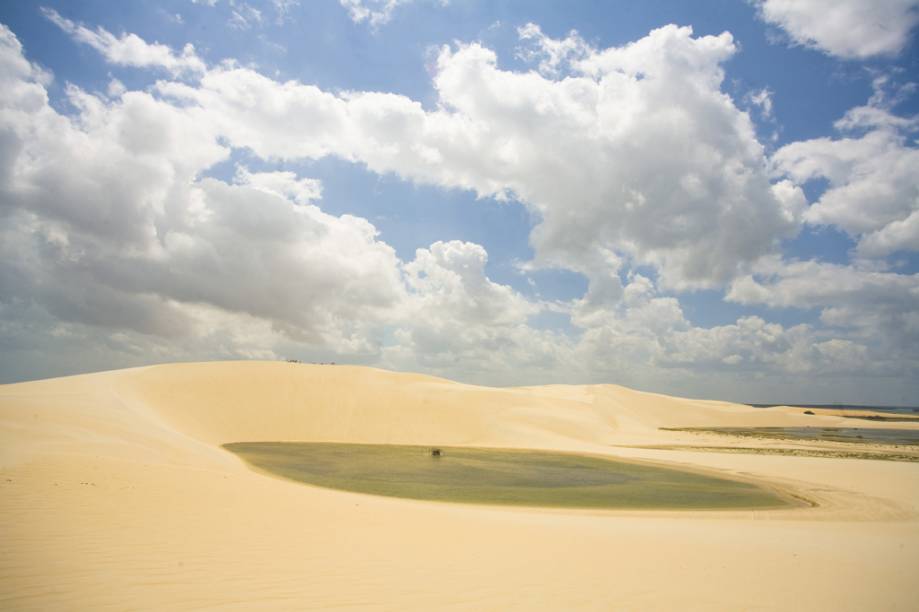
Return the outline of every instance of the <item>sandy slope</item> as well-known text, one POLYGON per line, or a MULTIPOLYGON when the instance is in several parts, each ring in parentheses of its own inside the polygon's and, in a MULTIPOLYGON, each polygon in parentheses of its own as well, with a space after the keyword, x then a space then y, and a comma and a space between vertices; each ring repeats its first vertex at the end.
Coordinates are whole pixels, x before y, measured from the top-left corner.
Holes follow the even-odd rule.
POLYGON ((832 416, 804 416, 799 409, 756 409, 720 402, 685 400, 609 386, 556 386, 508 389, 481 388, 424 376, 344 366, 309 366, 265 361, 157 366, 0 387, 0 609, 298 609, 372 610, 463 609, 907 610, 919 603, 919 463, 654 450, 634 446, 699 443, 705 436, 657 430, 660 426, 802 425, 853 426, 853 421, 832 416), (313 440, 555 448, 679 463, 770 481, 821 503, 820 508, 761 512, 581 512, 479 507, 380 498, 315 488, 257 475, 218 444, 246 440, 313 440))

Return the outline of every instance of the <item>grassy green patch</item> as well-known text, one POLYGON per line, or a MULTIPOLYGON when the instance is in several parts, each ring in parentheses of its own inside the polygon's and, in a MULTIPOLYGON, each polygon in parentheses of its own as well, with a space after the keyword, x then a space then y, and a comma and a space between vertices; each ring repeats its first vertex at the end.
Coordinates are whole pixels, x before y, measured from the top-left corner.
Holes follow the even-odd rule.
POLYGON ((670 450, 700 452, 710 452, 793 456, 808 457, 877 460, 908 462, 919 462, 919 454, 878 451, 871 452, 867 451, 832 450, 798 448, 762 447, 716 446, 673 445, 647 445, 638 447, 659 450, 670 450))
POLYGON ((664 430, 722 434, 743 437, 765 438, 808 441, 823 441, 902 446, 912 446, 919 445, 919 429, 848 428, 838 427, 719 427, 715 428, 660 428, 664 430))
POLYGON ((911 416, 872 415, 852 415, 844 414, 839 416, 850 419, 855 419, 880 422, 906 422, 919 423, 919 417, 911 416))
POLYGON ((577 508, 644 509, 713 509, 782 507, 793 503, 771 490, 754 484, 682 470, 581 455, 523 450, 444 447, 440 457, 432 457, 430 447, 391 445, 273 442, 242 442, 223 445, 258 469, 293 480, 319 486, 355 492, 414 499, 469 503, 577 508))

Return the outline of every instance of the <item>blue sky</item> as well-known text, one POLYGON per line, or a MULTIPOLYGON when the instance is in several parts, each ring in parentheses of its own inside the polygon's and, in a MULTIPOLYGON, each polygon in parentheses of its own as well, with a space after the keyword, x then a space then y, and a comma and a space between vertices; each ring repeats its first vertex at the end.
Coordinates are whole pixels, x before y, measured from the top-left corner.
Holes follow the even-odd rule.
POLYGON ((529 2, 176 0, 172 2, 3 3, 3 118, 0 125, 3 262, 0 274, 0 378, 3 382, 165 361, 240 358, 329 360, 427 372, 486 385, 606 382, 671 393, 745 401, 916 404, 919 374, 919 203, 917 2, 742 2, 529 2))

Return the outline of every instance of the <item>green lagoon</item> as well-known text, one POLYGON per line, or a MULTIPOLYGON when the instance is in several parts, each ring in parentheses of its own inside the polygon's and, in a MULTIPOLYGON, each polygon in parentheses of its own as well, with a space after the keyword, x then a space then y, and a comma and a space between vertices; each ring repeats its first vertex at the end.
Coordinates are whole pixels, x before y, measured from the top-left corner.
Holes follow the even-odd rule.
POLYGON ((433 456, 431 446, 282 442, 240 442, 223 445, 255 468, 264 472, 311 485, 353 492, 405 498, 448 502, 565 508, 622 509, 763 509, 797 505, 796 501, 756 484, 678 469, 597 457, 555 452, 488 448, 440 447, 440 456, 433 456))

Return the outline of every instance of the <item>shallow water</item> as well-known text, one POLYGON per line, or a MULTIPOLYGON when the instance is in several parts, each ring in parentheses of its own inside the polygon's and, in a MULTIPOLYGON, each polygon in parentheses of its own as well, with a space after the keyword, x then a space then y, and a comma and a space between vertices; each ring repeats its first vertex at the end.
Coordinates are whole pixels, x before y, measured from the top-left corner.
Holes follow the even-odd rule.
POLYGON ((355 492, 416 499, 471 503, 580 508, 710 509, 779 507, 789 505, 789 501, 766 488, 754 484, 676 469, 573 454, 521 450, 442 447, 443 456, 433 457, 430 447, 394 445, 272 442, 242 442, 223 445, 253 466, 266 472, 308 484, 355 492))

